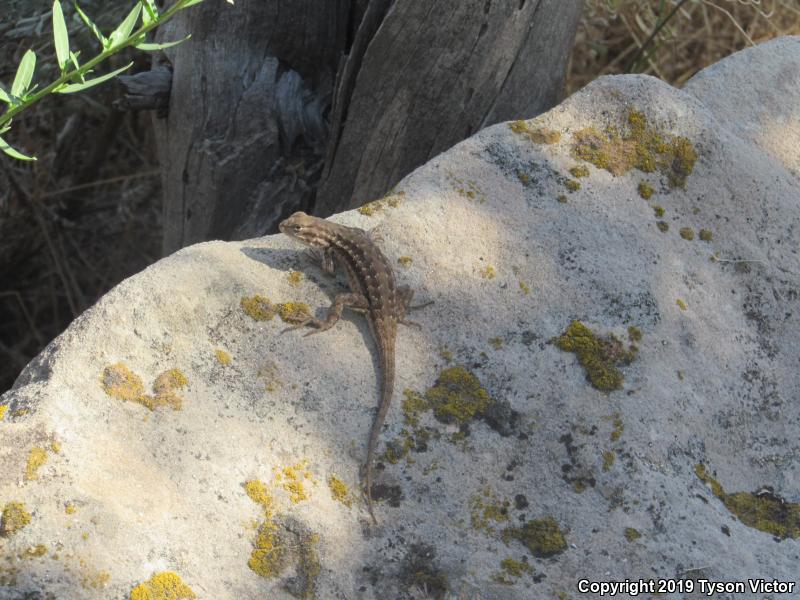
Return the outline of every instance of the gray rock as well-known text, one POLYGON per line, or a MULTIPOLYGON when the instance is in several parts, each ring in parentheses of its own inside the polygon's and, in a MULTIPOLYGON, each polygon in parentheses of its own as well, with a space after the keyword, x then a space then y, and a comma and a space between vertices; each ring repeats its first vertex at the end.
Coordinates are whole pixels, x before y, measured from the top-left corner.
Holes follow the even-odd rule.
POLYGON ((524 598, 581 597, 577 581, 691 580, 695 592, 664 597, 700 597, 701 581, 745 581, 749 577, 794 581, 797 576, 800 503, 800 343, 800 194, 798 187, 800 38, 783 38, 734 55, 694 77, 682 91, 646 76, 603 77, 538 119, 489 127, 409 175, 390 199, 334 218, 341 223, 380 231, 386 255, 397 261, 397 278, 434 303, 411 316, 424 326, 399 331, 396 397, 383 432, 376 481, 378 527, 370 527, 358 481, 377 398, 374 348, 362 317, 353 313, 329 332, 303 339, 279 320, 255 321, 240 304, 258 293, 274 303, 300 301, 320 314, 339 285, 305 263, 299 246, 282 236, 188 247, 116 286, 43 352, 0 400, 0 510, 7 508, 0 545, 0 598, 126 599, 144 581, 180 589, 175 574, 200 598, 524 598))

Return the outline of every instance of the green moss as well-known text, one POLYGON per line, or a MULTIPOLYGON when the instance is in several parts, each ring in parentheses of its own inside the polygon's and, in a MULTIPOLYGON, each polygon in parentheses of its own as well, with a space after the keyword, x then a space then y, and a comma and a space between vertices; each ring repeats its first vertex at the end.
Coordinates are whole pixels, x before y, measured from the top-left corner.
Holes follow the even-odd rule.
POLYGON ((713 234, 711 230, 707 229, 700 229, 699 234, 699 236, 700 240, 704 241, 709 242, 713 240, 713 234))
POLYGON ((266 298, 260 295, 254 295, 249 297, 245 296, 241 298, 240 305, 243 311, 254 320, 259 321, 269 321, 275 316, 275 309, 270 301, 266 298))
POLYGON ((417 426, 419 422, 419 415, 423 412, 430 410, 430 404, 421 394, 406 388, 403 392, 404 398, 402 402, 402 409, 405 421, 408 425, 417 426))
POLYGON ((569 169, 570 174, 577 178, 581 178, 589 176, 589 168, 585 165, 576 165, 569 169))
POLYGON ((503 345, 503 341, 501 337, 493 337, 488 340, 490 345, 496 350, 497 350, 501 349, 503 345))
POLYGON ((505 585, 513 585, 517 582, 515 580, 526 574, 533 574, 534 569, 528 562, 515 560, 515 558, 509 557, 500 562, 501 571, 491 575, 492 581, 505 585))
POLYGON ((770 534, 777 538, 784 539, 800 539, 800 503, 790 503, 768 491, 762 491, 754 493, 745 492, 727 493, 719 482, 710 475, 703 464, 696 464, 695 473, 699 479, 708 485, 715 496, 722 501, 725 507, 745 525, 770 534))
POLYGON ((655 216, 659 218, 663 217, 665 213, 665 209, 660 205, 653 205, 653 208, 655 216))
POLYGON ((621 417, 620 413, 615 413, 612 417, 612 425, 613 427, 610 436, 610 440, 614 442, 618 441, 624 431, 624 424, 621 417))
POLYGON ((519 170, 517 172, 517 176, 519 180, 523 185, 527 185, 530 181, 530 177, 526 172, 519 170))
POLYGON ((504 539, 514 539, 526 546, 533 556, 540 558, 545 558, 556 555, 566 550, 567 546, 564 534, 558 526, 557 522, 551 516, 541 519, 528 521, 520 528, 507 528, 504 532, 504 539))
POLYGON ((8 502, 4 507, 0 516, 0 537, 8 537, 14 534, 23 528, 31 522, 31 515, 26 509, 25 505, 20 502, 8 502))
POLYGON ((609 471, 613 465, 615 461, 616 455, 614 451, 605 451, 602 455, 603 461, 602 470, 605 472, 609 471))
POLYGON ((666 233, 669 229, 669 225, 667 222, 663 221, 658 221, 656 224, 658 228, 662 233, 666 233))
POLYGON ((522 291, 524 295, 528 295, 530 292, 530 288, 525 282, 520 280, 519 283, 519 287, 521 291, 522 291))
POLYGON ((576 180, 568 179, 565 183, 565 187, 571 192, 575 192, 581 188, 581 183, 576 180))
POLYGON ((697 157, 693 145, 687 138, 670 136, 650 126, 643 113, 631 110, 620 127, 610 126, 602 132, 592 127, 577 131, 573 136, 572 156, 577 159, 584 160, 615 175, 621 175, 633 169, 648 173, 658 170, 667 176, 670 187, 684 187, 686 179, 693 170, 697 157))
POLYGON ((458 366, 445 369, 440 374, 435 385, 426 392, 425 397, 432 409, 435 417, 441 422, 462 424, 485 414, 492 402, 488 393, 481 385, 477 377, 463 367, 458 366))
POLYGON ((507 500, 500 500, 492 490, 488 486, 472 496, 470 500, 470 511, 471 525, 474 530, 479 531, 492 532, 495 524, 509 521, 509 514, 510 502, 507 500))
POLYGON ((352 506, 352 500, 349 489, 345 483, 335 475, 331 475, 328 480, 328 484, 332 497, 337 501, 343 504, 348 508, 352 506))
POLYGON ((635 347, 625 350, 621 342, 613 334, 601 339, 592 330, 579 321, 573 321, 563 335, 554 340, 556 346, 563 351, 575 353, 580 363, 585 369, 587 378, 591 385, 597 389, 606 392, 620 389, 624 381, 623 375, 615 366, 630 364, 636 357, 635 347))
POLYGON ((638 192, 641 198, 648 200, 652 197, 655 192, 654 188, 649 184, 643 180, 638 183, 638 192))
POLYGON ((642 340, 643 335, 640 329, 634 326, 630 326, 628 329, 628 334, 630 342, 638 342, 642 340))
POLYGON ((640 532, 634 528, 626 527, 624 533, 625 537, 629 542, 633 542, 642 537, 640 532))
POLYGON ((165 571, 152 576, 150 580, 139 585, 130 592, 130 600, 194 600, 196 596, 189 586, 185 585, 179 576, 173 572, 165 571))
POLYGON ((693 229, 688 227, 684 227, 679 230, 680 236, 684 239, 690 241, 694 239, 695 235, 693 229))
POLYGON ((539 144, 552 144, 556 143, 560 140, 561 136, 560 132, 543 128, 532 128, 526 120, 518 120, 509 123, 508 126, 514 132, 527 138, 533 142, 539 144))
POLYGON ((310 316, 310 309, 308 305, 301 302, 285 302, 277 305, 277 311, 279 316, 285 323, 296 324, 306 321, 310 316))
POLYGON ((562 194, 557 196, 557 201, 560 203, 567 203, 567 197, 564 195, 562 194))

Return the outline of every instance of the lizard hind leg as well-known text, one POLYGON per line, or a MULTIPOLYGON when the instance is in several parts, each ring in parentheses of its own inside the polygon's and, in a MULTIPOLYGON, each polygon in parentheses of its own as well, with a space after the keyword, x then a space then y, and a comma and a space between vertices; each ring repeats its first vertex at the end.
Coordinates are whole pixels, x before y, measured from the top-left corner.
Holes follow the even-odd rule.
POLYGON ((325 320, 321 320, 313 318, 307 320, 303 325, 310 325, 317 328, 306 334, 306 337, 332 328, 339 320, 343 311, 346 306, 358 309, 367 309, 369 305, 367 298, 361 294, 349 293, 337 294, 325 320))

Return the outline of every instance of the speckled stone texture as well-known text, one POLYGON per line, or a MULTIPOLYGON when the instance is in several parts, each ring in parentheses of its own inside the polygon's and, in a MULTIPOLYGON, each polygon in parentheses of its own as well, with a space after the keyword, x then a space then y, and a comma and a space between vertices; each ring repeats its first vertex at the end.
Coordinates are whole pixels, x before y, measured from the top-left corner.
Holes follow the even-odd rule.
MULTIPOLYGON (((798 577, 800 515, 800 190, 800 38, 783 38, 734 55, 698 74, 682 91, 646 76, 602 77, 538 119, 487 128, 411 174, 380 204, 334 217, 341 223, 379 231, 400 283, 415 287, 418 301, 435 301, 411 316, 423 326, 399 331, 396 396, 381 437, 375 492, 379 525, 371 528, 357 481, 377 400, 374 348, 362 316, 350 313, 333 330, 306 338, 287 328, 274 304, 303 301, 319 316, 340 286, 304 260, 301 247, 280 235, 233 243, 210 242, 186 248, 118 285, 78 319, 34 361, 0 403, 0 501, 0 532, 0 598, 128 599, 135 588, 203 599, 580 598, 578 580, 675 579, 694 582, 694 594, 666 593, 663 598, 700 597, 701 581, 787 580, 798 577), (259 307, 256 321, 242 307, 259 307)), ((793 597, 746 593, 737 597, 793 597)))

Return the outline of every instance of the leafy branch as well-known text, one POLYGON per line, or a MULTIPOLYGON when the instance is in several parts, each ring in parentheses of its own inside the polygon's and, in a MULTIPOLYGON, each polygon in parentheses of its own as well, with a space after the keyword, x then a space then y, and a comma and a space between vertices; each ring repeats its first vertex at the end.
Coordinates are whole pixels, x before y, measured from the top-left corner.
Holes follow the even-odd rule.
MULTIPOLYGON (((32 83, 36 65, 36 53, 30 49, 21 58, 10 92, 0 86, 0 102, 9 105, 0 118, 0 136, 10 130, 12 119, 35 104, 47 95, 54 93, 68 94, 81 91, 102 83, 128 69, 133 63, 92 79, 86 79, 96 66, 125 48, 132 46, 144 51, 156 51, 180 44, 192 36, 177 41, 159 44, 145 42, 147 33, 166 22, 179 12, 204 0, 178 0, 160 15, 154 0, 139 0, 119 26, 107 37, 74 1, 74 7, 83 22, 100 42, 103 51, 82 65, 78 61, 79 53, 70 51, 68 31, 60 0, 53 1, 52 17, 56 56, 61 74, 59 78, 37 92, 37 85, 32 83), (141 17, 141 26, 134 30, 141 17)), ((12 157, 21 160, 36 160, 35 157, 26 156, 13 148, 0 137, 0 150, 12 157)))

